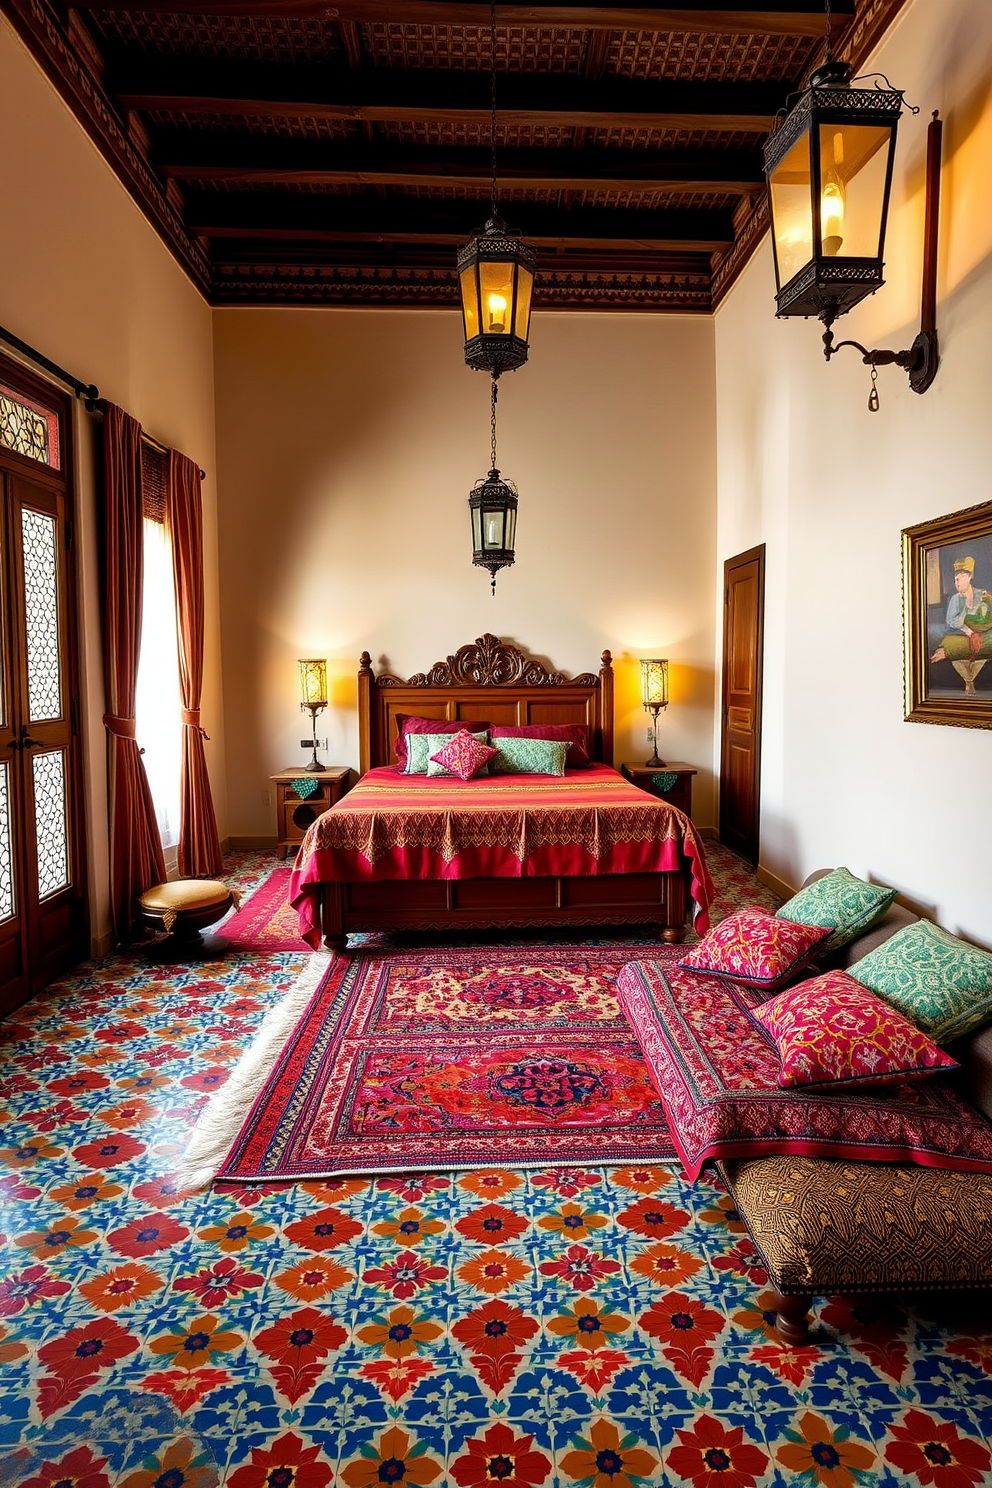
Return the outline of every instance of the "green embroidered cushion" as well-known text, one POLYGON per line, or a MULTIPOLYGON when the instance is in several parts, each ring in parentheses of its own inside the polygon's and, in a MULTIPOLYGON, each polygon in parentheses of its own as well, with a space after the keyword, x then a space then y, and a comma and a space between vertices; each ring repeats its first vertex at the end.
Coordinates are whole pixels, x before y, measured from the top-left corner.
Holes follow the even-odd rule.
POLYGON ((846 945, 877 922, 888 908, 895 896, 896 890, 871 884, 854 876, 846 867, 839 867, 803 888, 777 911, 778 917, 802 924, 832 927, 833 932, 821 949, 828 953, 846 945))
POLYGON ((536 774, 560 776, 565 775, 565 761, 570 745, 569 741, 544 740, 530 737, 511 737, 501 736, 493 741, 499 751, 490 763, 490 772, 494 774, 536 774))
POLYGON ((894 1006, 938 1043, 948 1043, 992 1020, 992 956, 927 921, 919 920, 898 932, 847 970, 848 974, 894 1006))
MULTIPOLYGON (((403 773, 439 775, 450 774, 442 766, 435 764, 431 768, 430 756, 444 747, 454 737, 451 733, 437 734, 427 734, 411 733, 406 736, 407 755, 403 773)), ((488 743, 488 732, 484 731, 471 734, 472 738, 484 744, 488 743)))

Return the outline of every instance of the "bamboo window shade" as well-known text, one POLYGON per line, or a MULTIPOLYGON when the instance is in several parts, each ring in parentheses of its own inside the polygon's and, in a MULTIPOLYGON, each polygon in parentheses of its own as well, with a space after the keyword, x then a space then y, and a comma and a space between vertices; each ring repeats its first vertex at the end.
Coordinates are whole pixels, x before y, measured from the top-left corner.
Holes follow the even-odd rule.
POLYGON ((142 439, 140 452, 141 464, 141 489, 143 517, 161 523, 165 523, 165 512, 169 462, 168 453, 142 439))

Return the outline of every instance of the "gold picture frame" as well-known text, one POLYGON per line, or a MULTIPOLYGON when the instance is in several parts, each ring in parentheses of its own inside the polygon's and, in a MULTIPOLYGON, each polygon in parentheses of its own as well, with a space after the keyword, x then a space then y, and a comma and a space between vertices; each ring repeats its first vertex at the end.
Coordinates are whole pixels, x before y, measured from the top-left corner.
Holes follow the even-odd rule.
POLYGON ((992 502, 986 502, 906 529, 902 531, 905 682, 905 721, 992 729, 992 502))

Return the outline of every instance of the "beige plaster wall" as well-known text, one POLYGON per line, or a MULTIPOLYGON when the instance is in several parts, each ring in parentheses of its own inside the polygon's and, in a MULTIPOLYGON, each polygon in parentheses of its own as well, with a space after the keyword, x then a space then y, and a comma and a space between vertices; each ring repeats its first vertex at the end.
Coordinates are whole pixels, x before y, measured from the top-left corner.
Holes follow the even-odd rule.
MULTIPOLYGON (((205 469, 204 512, 206 631, 203 721, 212 739, 206 747, 222 834, 227 830, 219 634, 212 327, 210 311, 4 21, 0 17, 0 139, 23 141, 29 148, 0 151, 0 323, 81 378, 96 383, 102 395, 126 408, 157 440, 185 451, 205 469)), ((93 934, 98 943, 109 927, 107 887, 107 835, 102 666, 99 613, 94 446, 100 427, 77 405, 78 474, 81 515, 81 587, 86 776, 93 934)))
POLYGON ((880 412, 868 412, 869 371, 850 350, 825 365, 816 322, 775 320, 770 246, 764 245, 716 317, 719 499, 718 562, 761 541, 768 545, 761 862, 778 877, 795 884, 813 867, 839 863, 897 886, 930 906, 944 925, 992 944, 992 892, 979 858, 992 833, 989 731, 903 722, 901 528, 990 499, 992 343, 992 98, 992 7, 987 0, 913 0, 868 69, 882 70, 922 112, 901 122, 883 289, 840 321, 836 331, 873 347, 906 347, 918 328, 927 121, 935 108, 945 119, 938 318, 943 365, 926 395, 915 395, 898 368, 879 371, 880 412))
POLYGON ((306 655, 328 656, 333 677, 333 706, 319 719, 331 762, 358 765, 355 674, 362 649, 403 676, 422 669, 487 630, 511 639, 570 673, 596 669, 605 646, 617 660, 617 760, 647 758, 636 657, 661 654, 672 659, 672 704, 662 722, 661 753, 701 765, 694 812, 703 824, 713 820, 714 486, 713 330, 710 320, 644 316, 534 315, 530 363, 501 381, 499 464, 520 490, 516 565, 500 578, 494 600, 485 572, 472 567, 466 493, 489 466, 489 381, 464 367, 458 313, 289 310, 218 310, 215 325, 222 598, 228 775, 233 835, 272 836, 275 816, 266 801, 270 771, 306 759, 298 744, 308 729, 297 699, 296 659, 306 655))

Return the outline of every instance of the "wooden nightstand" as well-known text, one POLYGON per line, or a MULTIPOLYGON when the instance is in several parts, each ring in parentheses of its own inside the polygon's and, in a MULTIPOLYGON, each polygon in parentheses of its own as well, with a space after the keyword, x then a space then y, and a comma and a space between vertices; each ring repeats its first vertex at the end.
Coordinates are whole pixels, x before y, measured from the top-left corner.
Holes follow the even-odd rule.
POLYGON ((697 769, 683 762, 670 762, 658 767, 650 767, 644 764, 624 762, 621 766, 621 773, 632 783, 681 810, 687 815, 691 816, 692 777, 697 773, 697 769), (674 783, 666 790, 661 790, 654 782, 654 777, 659 775, 673 775, 677 777, 674 783))
POLYGON ((350 768, 334 766, 310 773, 304 768, 287 768, 269 777, 276 784, 277 825, 278 847, 281 857, 285 858, 290 848, 296 849, 302 841, 310 825, 344 795, 350 787, 352 772, 350 768), (293 781, 317 781, 317 789, 304 799, 294 788, 293 781))

